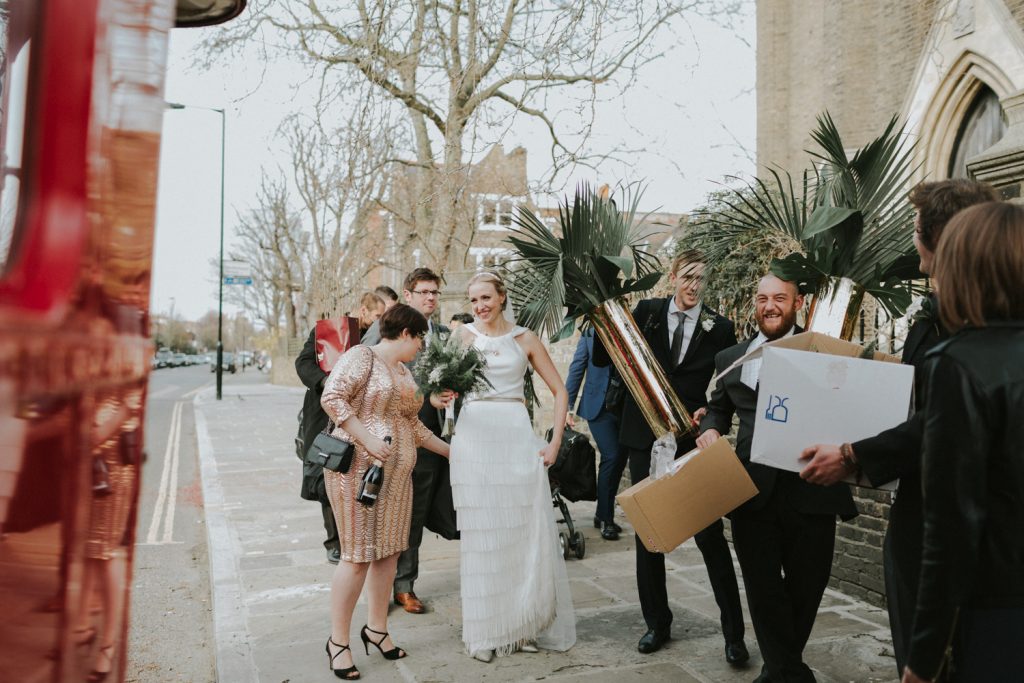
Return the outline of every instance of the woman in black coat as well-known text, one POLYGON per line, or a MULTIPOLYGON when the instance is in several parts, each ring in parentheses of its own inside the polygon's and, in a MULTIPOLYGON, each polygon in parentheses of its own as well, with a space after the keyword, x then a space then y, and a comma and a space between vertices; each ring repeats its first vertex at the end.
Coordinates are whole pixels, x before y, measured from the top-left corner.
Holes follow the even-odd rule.
POLYGON ((1024 206, 993 201, 966 209, 951 220, 940 239, 933 272, 943 324, 955 335, 932 350, 925 368, 927 388, 922 466, 924 529, 921 576, 909 656, 902 680, 907 683, 947 678, 957 681, 998 681, 1021 680, 1018 651, 1024 640, 1024 304, 1024 206))

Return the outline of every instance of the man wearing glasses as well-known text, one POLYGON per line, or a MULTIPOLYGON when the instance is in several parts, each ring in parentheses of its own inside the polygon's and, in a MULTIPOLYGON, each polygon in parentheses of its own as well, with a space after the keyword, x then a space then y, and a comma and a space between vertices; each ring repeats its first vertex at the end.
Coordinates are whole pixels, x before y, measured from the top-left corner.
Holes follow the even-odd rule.
MULTIPOLYGON (((414 591, 414 584, 418 574, 418 558, 424 527, 439 495, 451 496, 448 480, 448 463, 445 458, 420 447, 417 451, 417 460, 413 473, 413 502, 408 549, 400 554, 394 584, 394 597, 396 604, 401 605, 408 613, 421 614, 427 610, 414 591)), ((448 328, 430 321, 440 302, 440 277, 428 268, 417 268, 407 275, 404 282, 403 295, 405 302, 423 314, 428 320, 429 334, 448 333, 448 328)), ((437 436, 441 436, 442 422, 439 411, 426 397, 419 413, 419 419, 437 436)), ((372 346, 380 342, 379 322, 374 322, 362 339, 362 345, 372 346)))

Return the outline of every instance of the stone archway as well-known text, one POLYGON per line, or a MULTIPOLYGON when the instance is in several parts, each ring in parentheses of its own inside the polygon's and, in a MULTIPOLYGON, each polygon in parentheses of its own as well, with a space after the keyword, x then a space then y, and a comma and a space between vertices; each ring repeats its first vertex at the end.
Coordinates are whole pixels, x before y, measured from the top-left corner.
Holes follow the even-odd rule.
POLYGON ((940 5, 910 86, 903 110, 908 132, 918 139, 917 155, 920 165, 912 182, 947 178, 949 164, 962 123, 981 90, 987 86, 1001 101, 1024 89, 1024 34, 1001 0, 975 0, 970 3, 952 1, 940 5))

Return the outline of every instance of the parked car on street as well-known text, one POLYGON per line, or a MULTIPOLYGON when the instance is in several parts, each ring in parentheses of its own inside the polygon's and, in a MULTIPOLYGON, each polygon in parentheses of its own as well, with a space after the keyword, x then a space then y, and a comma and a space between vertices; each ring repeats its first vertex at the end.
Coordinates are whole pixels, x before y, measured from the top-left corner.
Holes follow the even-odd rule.
MULTIPOLYGON (((237 370, 235 357, 234 353, 224 352, 222 357, 223 359, 222 366, 223 370, 233 373, 237 370)), ((214 353, 210 365, 210 372, 216 372, 216 353, 214 353)))
POLYGON ((186 354, 182 353, 175 353, 173 357, 173 367, 179 367, 187 365, 188 362, 186 354))
POLYGON ((156 368, 160 368, 171 367, 173 359, 173 353, 168 350, 165 349, 158 351, 155 357, 157 362, 156 368))

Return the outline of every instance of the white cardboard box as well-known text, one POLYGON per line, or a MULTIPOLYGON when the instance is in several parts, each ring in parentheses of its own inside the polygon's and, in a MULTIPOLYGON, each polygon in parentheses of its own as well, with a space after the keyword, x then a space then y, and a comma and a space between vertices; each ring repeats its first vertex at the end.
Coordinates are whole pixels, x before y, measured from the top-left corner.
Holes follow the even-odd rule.
MULTIPOLYGON (((875 352, 872 360, 859 357, 863 350, 859 345, 815 333, 804 333, 765 344, 736 362, 727 372, 747 361, 760 356, 762 360, 753 440, 751 450, 751 461, 799 473, 807 463, 798 460, 802 449, 817 443, 839 444, 873 436, 906 420, 911 407, 914 367, 899 363, 897 357, 875 352)), ((848 483, 868 484, 850 477, 848 483)), ((881 488, 892 489, 897 485, 893 482, 881 488)))

